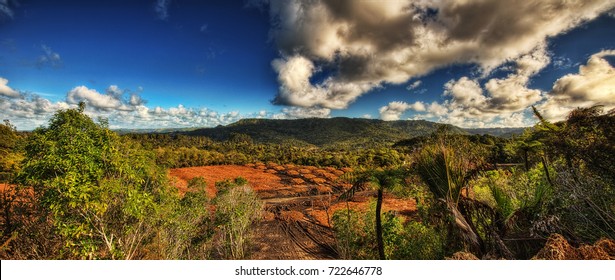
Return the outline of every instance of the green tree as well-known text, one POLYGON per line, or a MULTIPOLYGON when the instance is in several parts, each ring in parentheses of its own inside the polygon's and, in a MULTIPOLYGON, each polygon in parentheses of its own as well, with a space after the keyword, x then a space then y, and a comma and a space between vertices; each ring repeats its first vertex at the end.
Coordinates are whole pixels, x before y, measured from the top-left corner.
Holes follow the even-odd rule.
POLYGON ((85 106, 82 102, 78 109, 59 110, 51 119, 48 126, 36 129, 28 140, 25 149, 25 158, 22 169, 17 177, 17 182, 24 186, 33 187, 36 196, 40 198, 41 205, 50 212, 56 232, 62 237, 64 249, 60 257, 81 258, 120 258, 129 259, 134 258, 151 228, 148 218, 154 216, 156 209, 155 196, 162 184, 164 176, 153 162, 153 156, 145 153, 132 141, 121 141, 118 135, 108 129, 105 120, 98 125, 83 113, 85 106))
POLYGON ((552 183, 554 194, 553 206, 555 214, 559 217, 561 226, 565 228, 569 238, 588 242, 592 242, 602 237, 614 238, 615 234, 615 210, 613 206, 615 202, 615 110, 604 113, 600 105, 588 108, 578 108, 572 111, 564 122, 552 123, 546 121, 537 110, 534 114, 541 120, 534 132, 545 146, 545 151, 553 160, 553 166, 556 172, 552 183))

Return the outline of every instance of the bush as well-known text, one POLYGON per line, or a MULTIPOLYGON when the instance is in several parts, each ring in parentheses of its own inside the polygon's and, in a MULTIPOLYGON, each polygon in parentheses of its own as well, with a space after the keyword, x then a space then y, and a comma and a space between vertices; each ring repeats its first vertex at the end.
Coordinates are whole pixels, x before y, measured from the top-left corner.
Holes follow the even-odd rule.
POLYGON ((594 242, 603 237, 615 240, 615 188, 600 177, 587 173, 578 179, 580 172, 572 168, 560 167, 555 179, 557 188, 555 187, 553 204, 555 213, 559 218, 561 225, 565 228, 567 233, 576 241, 590 243, 594 242))
POLYGON ((211 239, 213 235, 213 224, 210 213, 210 201, 207 196, 205 180, 201 177, 195 177, 188 182, 188 190, 181 199, 177 199, 178 195, 176 191, 169 192, 167 197, 162 201, 159 222, 159 227, 155 242, 157 254, 152 258, 163 259, 206 259, 210 257, 211 243, 211 239))
POLYGON ((403 230, 396 236, 394 249, 391 258, 396 259, 429 260, 433 260, 442 259, 444 256, 444 249, 443 245, 444 239, 441 233, 438 232, 435 228, 428 226, 416 221, 411 221, 403 226, 403 230))
POLYGON ((245 179, 238 177, 232 182, 228 180, 215 183, 219 190, 218 195, 214 200, 214 204, 216 208, 215 220, 218 230, 216 244, 217 242, 219 257, 225 259, 243 259, 249 257, 249 250, 252 238, 250 228, 261 218, 263 205, 251 188, 247 184, 245 179))
MULTIPOLYGON (((434 228, 415 221, 405 222, 403 218, 397 216, 390 212, 382 214, 383 239, 385 246, 385 253, 386 259, 411 259, 415 260, 430 259, 442 259, 444 255, 444 239, 438 231, 434 228)), ((363 214, 353 210, 337 210, 333 216, 333 226, 336 236, 337 251, 342 259, 377 259, 376 237, 374 229, 375 217, 375 203, 371 203, 368 213, 363 214)))

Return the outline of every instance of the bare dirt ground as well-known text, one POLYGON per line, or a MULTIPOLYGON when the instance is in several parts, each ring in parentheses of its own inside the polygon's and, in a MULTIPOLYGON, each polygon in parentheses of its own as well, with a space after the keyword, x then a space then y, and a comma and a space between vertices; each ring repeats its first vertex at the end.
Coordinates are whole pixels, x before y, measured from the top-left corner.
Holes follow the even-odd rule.
MULTIPOLYGON (((233 179, 240 176, 245 178, 265 203, 264 217, 254 229, 255 235, 251 259, 336 259, 335 241, 330 219, 335 211, 349 208, 361 211, 368 209, 370 199, 375 196, 375 192, 371 191, 358 192, 350 202, 338 200, 338 196, 350 186, 339 183, 338 177, 353 170, 346 168, 341 169, 331 168, 318 168, 310 166, 282 165, 272 163, 241 166, 231 165, 198 167, 171 169, 170 174, 180 191, 185 191, 188 180, 201 175, 206 181, 208 194, 215 196, 215 182, 227 179, 233 179)), ((383 211, 394 211, 399 214, 409 216, 416 211, 416 202, 411 199, 400 199, 386 195, 384 202, 383 211)))

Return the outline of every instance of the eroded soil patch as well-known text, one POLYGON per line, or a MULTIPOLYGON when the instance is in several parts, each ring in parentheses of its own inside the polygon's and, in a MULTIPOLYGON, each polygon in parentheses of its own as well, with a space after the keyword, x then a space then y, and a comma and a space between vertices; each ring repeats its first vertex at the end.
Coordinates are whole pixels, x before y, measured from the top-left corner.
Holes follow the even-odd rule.
MULTIPOLYGON (((208 194, 215 196, 215 182, 235 178, 240 176, 246 179, 258 195, 265 203, 264 219, 256 226, 252 259, 334 259, 338 257, 335 249, 334 236, 330 221, 335 211, 349 208, 360 211, 366 211, 376 192, 370 191, 358 192, 350 202, 338 200, 339 195, 349 188, 349 184, 340 184, 338 178, 353 170, 348 168, 339 169, 330 167, 318 168, 312 166, 282 165, 271 163, 241 166, 229 165, 196 167, 171 169, 170 174, 179 190, 185 192, 188 180, 201 175, 206 181, 208 194)), ((409 216, 416 211, 416 202, 412 199, 399 199, 386 194, 382 211, 393 211, 400 215, 409 216)))

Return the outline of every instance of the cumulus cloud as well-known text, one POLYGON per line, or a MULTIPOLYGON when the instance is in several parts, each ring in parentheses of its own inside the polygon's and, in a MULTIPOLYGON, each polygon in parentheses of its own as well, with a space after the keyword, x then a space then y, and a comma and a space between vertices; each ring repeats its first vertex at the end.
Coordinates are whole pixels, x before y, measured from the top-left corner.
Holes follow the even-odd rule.
MULTIPOLYGON (((421 117, 465 127, 473 127, 524 126, 531 125, 531 120, 525 117, 529 107, 543 100, 545 95, 541 90, 527 88, 530 78, 546 67, 551 61, 544 44, 541 44, 528 53, 517 58, 512 65, 506 65, 506 70, 511 71, 507 76, 499 78, 493 78, 483 82, 483 78, 476 78, 462 77, 456 80, 451 80, 444 84, 444 91, 442 95, 446 100, 441 103, 433 102, 425 106, 425 113, 415 114, 413 118, 421 117)), ((389 108, 381 107, 381 119, 398 119, 401 114, 407 110, 404 106, 397 105, 397 107, 389 108)))
POLYGON ((16 98, 21 96, 21 94, 15 90, 8 86, 8 80, 4 78, 0 77, 0 96, 5 96, 11 98, 16 98))
POLYGON ((528 53, 517 58, 513 64, 506 67, 510 72, 507 76, 500 78, 492 78, 484 82, 480 79, 473 79, 465 76, 455 80, 451 80, 444 85, 443 97, 447 100, 439 104, 435 102, 427 106, 426 113, 419 116, 466 127, 503 126, 525 126, 531 124, 529 120, 523 117, 529 106, 536 104, 544 99, 544 94, 541 90, 527 88, 530 78, 546 67, 551 61, 546 49, 546 45, 541 44, 528 53))
POLYGON ((342 83, 338 82, 333 79, 328 79, 319 85, 312 85, 310 79, 314 73, 318 71, 312 61, 300 55, 280 59, 275 59, 272 63, 273 68, 278 74, 278 81, 280 85, 278 94, 273 101, 273 104, 280 105, 287 105, 303 107, 317 107, 333 109, 344 109, 364 92, 374 87, 371 83, 364 83, 360 82, 352 83, 342 83))
POLYGON ((404 112, 408 110, 412 110, 417 112, 421 112, 426 111, 426 107, 424 103, 418 101, 412 104, 409 104, 405 102, 394 101, 387 104, 389 105, 384 106, 379 109, 380 117, 382 120, 389 121, 399 120, 401 116, 404 112))
POLYGON ((534 0, 524 1, 508 0, 494 1, 474 0, 460 1, 452 0, 434 1, 430 0, 364 1, 338 0, 316 0, 312 1, 268 0, 252 5, 260 7, 268 5, 272 28, 270 33, 282 55, 271 63, 278 75, 279 91, 273 100, 273 104, 334 109, 345 109, 358 98, 376 88, 394 84, 400 84, 453 64, 478 64, 484 77, 494 69, 506 63, 517 62, 517 72, 507 78, 490 80, 482 94, 489 100, 488 107, 479 109, 498 110, 513 113, 540 99, 540 92, 527 89, 528 79, 549 62, 547 53, 537 53, 549 38, 567 31, 612 9, 615 2, 598 0, 534 0), (316 82, 311 78, 323 68, 330 69, 322 80, 316 82))
POLYGON ((0 111, 3 119, 9 119, 19 129, 32 129, 44 124, 57 110, 69 108, 69 104, 65 102, 52 102, 44 98, 34 94, 23 94, 18 98, 4 98, 0 95, 0 111))
POLYGON ((85 86, 78 86, 69 91, 66 96, 66 102, 70 104, 77 104, 83 101, 91 108, 95 110, 109 111, 113 110, 130 111, 135 111, 146 103, 146 100, 142 99, 138 92, 132 92, 129 90, 122 89, 115 85, 111 85, 106 89, 104 93, 100 93, 94 89, 90 89, 85 86))
POLYGON ((84 86, 77 86, 68 92, 66 98, 67 102, 71 104, 76 104, 83 101, 89 106, 96 109, 100 109, 104 110, 115 109, 119 108, 123 104, 117 97, 110 94, 102 94, 96 91, 97 90, 90 89, 84 86))
POLYGON ((39 57, 36 64, 39 68, 47 67, 56 68, 61 67, 63 63, 60 55, 56 52, 55 52, 49 47, 45 45, 42 45, 41 48, 43 52, 43 54, 39 56, 39 57))
POLYGON ((14 95, 15 90, 9 87, 6 79, 0 77, 0 110, 3 119, 8 119, 21 130, 29 130, 45 124, 57 110, 76 108, 79 102, 86 102, 85 113, 94 119, 103 118, 108 120, 111 128, 170 128, 193 127, 210 127, 229 124, 244 118, 263 118, 286 119, 308 118, 312 117, 321 118, 329 118, 331 110, 326 108, 285 107, 278 112, 270 112, 263 110, 244 114, 236 110, 221 112, 206 108, 187 107, 181 104, 164 108, 159 106, 151 107, 146 106, 146 101, 142 99, 140 95, 142 87, 136 92, 113 85, 109 86, 103 92, 84 86, 78 86, 68 91, 63 101, 53 101, 32 93, 25 92, 14 95))
POLYGON ((595 54, 590 57, 585 65, 581 65, 577 74, 569 74, 562 77, 555 82, 553 88, 547 95, 547 100, 537 107, 546 118, 553 120, 563 120, 571 110, 580 107, 588 107, 598 105, 603 105, 607 111, 615 107, 615 68, 604 58, 607 56, 615 56, 615 50, 605 50, 595 54))
POLYGON ((157 0, 154 8, 157 15, 158 19, 163 20, 169 19, 168 18, 169 16, 168 12, 168 8, 171 3, 171 0, 157 0))
POLYGON ((550 62, 550 58, 547 53, 545 45, 540 45, 529 53, 520 57, 516 62, 516 71, 505 78, 501 79, 491 79, 485 85, 489 96, 487 109, 497 113, 502 112, 516 112, 524 109, 542 99, 541 91, 534 89, 530 89, 527 87, 531 77, 547 66, 550 62))

